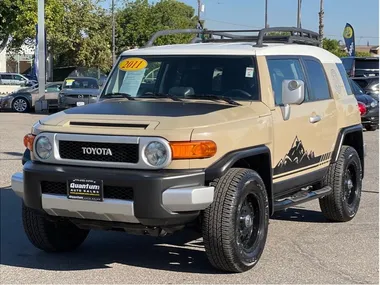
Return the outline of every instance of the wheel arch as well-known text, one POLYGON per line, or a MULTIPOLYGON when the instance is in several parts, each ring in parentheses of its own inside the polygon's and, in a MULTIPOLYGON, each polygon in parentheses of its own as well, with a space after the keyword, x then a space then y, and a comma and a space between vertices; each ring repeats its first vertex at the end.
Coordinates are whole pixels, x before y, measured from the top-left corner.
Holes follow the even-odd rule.
POLYGON ((262 178, 266 188, 268 196, 270 210, 270 214, 273 214, 273 189, 272 170, 271 153, 269 148, 265 145, 260 145, 252 147, 243 149, 236 150, 228 153, 205 170, 205 179, 207 183, 212 181, 212 180, 222 176, 230 169, 234 167, 248 168, 257 171, 261 178, 262 178))
POLYGON ((362 171, 362 177, 364 177, 364 164, 365 150, 363 132, 363 127, 360 123, 360 125, 356 125, 340 129, 338 136, 332 155, 331 159, 331 163, 335 163, 338 159, 342 146, 345 145, 353 147, 357 152, 359 156, 361 161, 362 171))
POLYGON ((13 98, 12 99, 10 103, 11 106, 13 106, 13 102, 17 99, 22 98, 20 99, 24 99, 26 100, 28 104, 28 108, 31 108, 32 106, 32 100, 30 96, 26 95, 19 94, 21 95, 18 95, 13 98))

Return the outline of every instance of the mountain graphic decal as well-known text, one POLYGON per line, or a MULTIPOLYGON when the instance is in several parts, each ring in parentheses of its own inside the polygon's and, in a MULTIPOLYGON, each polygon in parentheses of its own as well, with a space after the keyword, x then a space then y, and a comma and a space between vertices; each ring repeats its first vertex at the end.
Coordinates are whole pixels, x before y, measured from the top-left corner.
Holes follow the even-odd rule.
POLYGON ((273 175, 277 175, 283 173, 291 171, 318 163, 321 161, 321 156, 315 156, 314 151, 309 151, 305 150, 301 140, 300 141, 297 136, 294 140, 292 145, 288 153, 279 161, 274 169, 273 175))

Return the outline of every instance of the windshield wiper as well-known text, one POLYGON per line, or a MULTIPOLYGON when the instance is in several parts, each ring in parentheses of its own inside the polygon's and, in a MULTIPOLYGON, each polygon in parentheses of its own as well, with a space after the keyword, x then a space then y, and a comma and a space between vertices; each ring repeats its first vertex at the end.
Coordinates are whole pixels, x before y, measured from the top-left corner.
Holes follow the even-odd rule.
POLYGON ((121 97, 122 98, 126 98, 130 100, 135 100, 135 98, 131 95, 127 93, 119 92, 115 92, 111 93, 108 93, 100 97, 108 97, 117 98, 121 97))
POLYGON ((157 93, 149 92, 147 92, 142 95, 138 97, 143 98, 169 98, 173 100, 174 101, 182 101, 181 99, 174 95, 169 94, 157 93))
POLYGON ((206 99, 213 100, 211 99, 217 100, 221 100, 233 105, 241 106, 241 104, 235 101, 229 97, 224 96, 220 96, 212 94, 197 94, 195 95, 187 95, 186 98, 199 99, 206 99))

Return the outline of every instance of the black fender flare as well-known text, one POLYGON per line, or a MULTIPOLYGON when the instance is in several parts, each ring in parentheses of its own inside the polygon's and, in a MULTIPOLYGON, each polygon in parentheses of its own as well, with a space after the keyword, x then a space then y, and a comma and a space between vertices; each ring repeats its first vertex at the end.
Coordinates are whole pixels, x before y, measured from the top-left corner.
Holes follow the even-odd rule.
POLYGON ((271 152, 269 148, 265 145, 258 145, 242 149, 238 149, 227 153, 207 168, 205 170, 205 181, 209 182, 215 179, 224 175, 234 164, 240 160, 247 158, 251 158, 255 156, 266 154, 268 157, 269 161, 267 161, 269 167, 268 171, 269 177, 266 177, 267 181, 267 190, 270 207, 273 213, 274 194, 273 196, 273 170, 272 165, 271 152))
POLYGON ((365 148, 364 143, 363 128, 362 124, 358 124, 340 129, 337 138, 333 152, 332 152, 330 164, 331 164, 335 163, 338 159, 340 151, 342 147, 344 141, 347 135, 353 133, 358 133, 358 137, 356 142, 358 147, 357 151, 361 160, 363 175, 364 178, 364 166, 365 148))

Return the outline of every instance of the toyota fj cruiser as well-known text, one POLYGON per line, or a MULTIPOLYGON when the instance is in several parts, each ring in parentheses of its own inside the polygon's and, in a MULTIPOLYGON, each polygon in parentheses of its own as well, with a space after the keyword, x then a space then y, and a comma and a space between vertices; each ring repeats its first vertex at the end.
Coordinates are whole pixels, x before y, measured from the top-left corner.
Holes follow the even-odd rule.
POLYGON ((157 32, 144 47, 122 53, 110 74, 97 102, 50 115, 36 122, 24 139, 26 151, 22 173, 12 175, 12 188, 23 200, 22 213, 24 229, 31 243, 39 249, 49 252, 72 251, 83 243, 91 229, 122 230, 129 233, 162 236, 181 230, 188 226, 196 226, 202 235, 206 253, 211 264, 218 269, 231 272, 243 272, 256 266, 266 245, 269 218, 274 212, 318 198, 320 207, 327 220, 343 222, 353 219, 359 208, 364 167, 363 129, 356 99, 352 94, 344 67, 339 58, 319 47, 319 34, 307 30, 281 27, 250 31, 258 34, 241 36, 235 31, 175 30, 157 32), (152 46, 157 37, 179 33, 199 34, 190 43, 161 46, 152 46), (155 71, 155 78, 144 78, 155 71), (279 36, 271 32, 288 33, 279 36))

